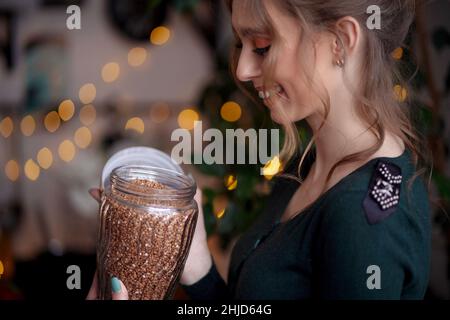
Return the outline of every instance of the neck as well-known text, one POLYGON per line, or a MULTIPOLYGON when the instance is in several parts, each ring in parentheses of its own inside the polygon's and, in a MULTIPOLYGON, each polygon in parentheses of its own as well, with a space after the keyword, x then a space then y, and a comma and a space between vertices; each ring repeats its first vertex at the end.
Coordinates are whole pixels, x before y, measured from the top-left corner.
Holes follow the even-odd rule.
POLYGON ((346 100, 342 99, 334 105, 330 106, 330 112, 326 122, 319 131, 319 128, 323 120, 323 116, 318 113, 313 114, 305 119, 316 137, 315 143, 316 151, 316 157, 315 162, 310 172, 312 182, 319 181, 324 181, 329 171, 335 163, 344 157, 353 153, 361 151, 376 143, 376 138, 373 133, 367 130, 368 126, 361 121, 356 115, 353 110, 354 106, 349 99, 346 100))

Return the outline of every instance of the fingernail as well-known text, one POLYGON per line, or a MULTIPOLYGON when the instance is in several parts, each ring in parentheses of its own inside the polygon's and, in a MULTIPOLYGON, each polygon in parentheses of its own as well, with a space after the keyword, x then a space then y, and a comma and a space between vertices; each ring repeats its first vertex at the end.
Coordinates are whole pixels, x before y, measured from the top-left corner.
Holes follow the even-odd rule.
POLYGON ((121 290, 121 285, 119 279, 116 277, 112 277, 111 280, 111 284, 112 292, 115 293, 119 293, 121 290))

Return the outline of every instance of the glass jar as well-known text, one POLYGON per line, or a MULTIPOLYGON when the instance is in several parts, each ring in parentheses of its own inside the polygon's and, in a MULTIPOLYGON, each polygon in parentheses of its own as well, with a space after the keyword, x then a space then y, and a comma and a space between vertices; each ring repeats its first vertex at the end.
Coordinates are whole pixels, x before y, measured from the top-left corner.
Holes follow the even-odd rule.
POLYGON ((197 203, 194 199, 196 184, 192 177, 171 170, 147 166, 137 166, 129 165, 114 169, 110 176, 110 183, 106 186, 101 198, 97 256, 99 299, 111 299, 111 277, 118 277, 124 284, 131 300, 146 299, 171 299, 175 288, 185 264, 195 229, 198 213, 197 203))

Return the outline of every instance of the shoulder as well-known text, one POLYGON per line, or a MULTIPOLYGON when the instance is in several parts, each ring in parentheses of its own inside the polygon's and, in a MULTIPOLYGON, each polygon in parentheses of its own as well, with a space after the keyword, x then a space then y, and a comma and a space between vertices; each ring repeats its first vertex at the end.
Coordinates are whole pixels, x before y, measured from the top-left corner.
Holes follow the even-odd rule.
POLYGON ((414 171, 405 159, 397 158, 393 159, 387 158, 372 159, 365 165, 344 179, 337 189, 327 197, 322 208, 323 222, 345 227, 347 223, 367 228, 371 226, 375 228, 379 225, 402 223, 415 224, 420 223, 427 226, 430 214, 427 190, 421 177, 415 178, 410 189, 408 185, 414 171))
POLYGON ((345 179, 333 192, 329 194, 320 209, 318 228, 314 245, 314 257, 317 262, 319 278, 319 293, 326 297, 394 298, 407 297, 422 297, 426 289, 430 256, 431 232, 426 190, 421 179, 415 179, 408 202, 408 181, 412 173, 405 162, 400 160, 376 159, 345 179), (367 282, 374 265, 382 273, 381 290, 368 290, 367 282), (401 178, 397 170, 401 170, 401 178), (390 207, 385 205, 391 203, 390 207))

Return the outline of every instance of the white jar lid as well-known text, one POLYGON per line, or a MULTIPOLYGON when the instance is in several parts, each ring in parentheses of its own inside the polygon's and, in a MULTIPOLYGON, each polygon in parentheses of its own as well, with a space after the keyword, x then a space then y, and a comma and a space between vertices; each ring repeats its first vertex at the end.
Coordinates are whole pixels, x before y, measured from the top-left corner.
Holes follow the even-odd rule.
POLYGON ((148 147, 132 147, 121 150, 113 155, 113 156, 109 158, 104 167, 102 172, 101 183, 102 188, 109 184, 109 178, 112 171, 116 168, 127 165, 143 165, 172 170, 181 174, 185 174, 184 173, 180 166, 168 155, 160 150, 148 147))

